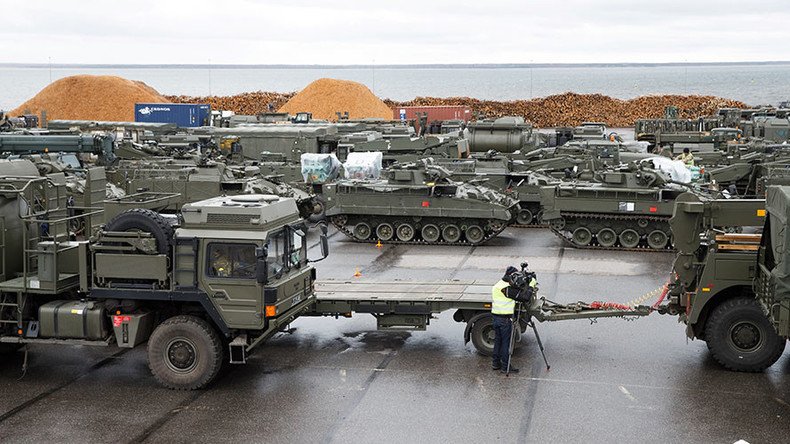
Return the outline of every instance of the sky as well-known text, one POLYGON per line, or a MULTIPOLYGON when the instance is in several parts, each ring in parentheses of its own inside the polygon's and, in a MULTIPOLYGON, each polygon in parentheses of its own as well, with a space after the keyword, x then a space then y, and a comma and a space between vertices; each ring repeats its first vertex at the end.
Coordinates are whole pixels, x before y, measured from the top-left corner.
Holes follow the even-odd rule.
POLYGON ((4 6, 0 38, 4 43, 0 63, 171 64, 367 64, 572 63, 628 63, 790 61, 790 0, 737 1, 629 0, 480 1, 414 0, 381 1, 369 0, 316 1, 294 0, 265 1, 243 0, 100 0, 57 1, 42 0, 4 6))

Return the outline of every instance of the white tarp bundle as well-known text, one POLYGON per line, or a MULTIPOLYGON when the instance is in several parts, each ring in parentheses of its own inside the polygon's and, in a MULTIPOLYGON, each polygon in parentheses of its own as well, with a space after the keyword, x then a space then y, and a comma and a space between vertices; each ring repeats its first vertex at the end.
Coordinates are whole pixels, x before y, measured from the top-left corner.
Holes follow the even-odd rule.
POLYGON ((692 172, 687 168, 683 162, 660 156, 643 159, 642 163, 652 162, 653 166, 657 169, 668 175, 671 180, 683 183, 690 183, 692 180, 692 172))
POLYGON ((305 183, 315 183, 319 184, 333 181, 339 176, 340 162, 334 154, 321 154, 305 153, 301 155, 301 170, 305 183))
POLYGON ((382 162, 383 156, 381 152, 353 152, 348 154, 347 161, 343 164, 344 170, 345 179, 379 179, 382 168, 382 162))

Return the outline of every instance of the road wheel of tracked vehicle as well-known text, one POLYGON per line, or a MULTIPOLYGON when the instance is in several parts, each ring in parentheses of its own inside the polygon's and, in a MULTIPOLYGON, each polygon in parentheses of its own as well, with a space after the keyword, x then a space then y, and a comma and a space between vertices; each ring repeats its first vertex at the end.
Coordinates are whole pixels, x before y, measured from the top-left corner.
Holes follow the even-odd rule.
POLYGON ((492 356, 494 347, 495 333, 493 326, 493 320, 491 316, 486 315, 481 317, 475 321, 471 329, 470 336, 472 342, 476 350, 481 354, 485 356, 492 356))
POLYGON ((308 217, 308 221, 315 223, 325 220, 326 216, 326 208, 327 204, 325 198, 321 195, 315 195, 311 200, 312 213, 308 217))
POLYGON ((609 228, 602 228, 596 235, 596 239, 599 245, 603 247, 611 247, 616 243, 617 239, 617 235, 613 229, 609 228))
POLYGON ((556 219, 553 219, 549 222, 552 229, 557 230, 555 231, 560 231, 565 228, 566 222, 564 218, 560 218, 556 219))
POLYGON ((647 242, 650 247, 658 250, 666 248, 669 240, 667 234, 660 230, 655 230, 648 234, 647 238, 647 242))
POLYGON ((705 338, 709 349, 714 359, 726 368, 736 371, 751 372, 759 372, 769 367, 777 361, 784 351, 786 340, 777 334, 759 303, 754 298, 738 297, 724 302, 714 309, 705 325, 705 338))
POLYGON ((432 224, 428 224, 423 227, 421 231, 421 235, 424 240, 428 242, 435 242, 439 240, 440 234, 440 230, 436 225, 432 224))
POLYGON ((442 236, 443 240, 447 242, 452 243, 458 242, 461 235, 461 231, 457 225, 451 224, 447 224, 442 230, 442 236))
POLYGON ((588 228, 584 227, 580 227, 573 231, 572 240, 575 245, 581 246, 585 246, 589 245, 592 240, 592 234, 588 228))
POLYGON ((517 224, 522 225, 528 225, 532 223, 533 219, 533 213, 528 209, 521 209, 518 214, 516 218, 517 224))
POLYGON ((399 240, 405 242, 411 241, 415 235, 415 230, 413 226, 407 223, 403 223, 398 226, 396 231, 396 235, 399 240))
POLYGON ((170 247, 170 242, 173 238, 174 232, 172 225, 160 214, 151 210, 145 209, 130 209, 119 214, 106 223, 105 228, 106 231, 127 232, 139 231, 149 233, 153 236, 156 242, 158 254, 168 254, 170 247))
POLYGON ((640 240, 640 236, 635 230, 631 229, 626 229, 620 233, 619 237, 620 243, 623 247, 628 248, 634 248, 638 246, 640 240))
POLYGON ((215 378, 221 368, 224 355, 222 342, 219 336, 209 323, 199 317, 180 315, 166 320, 155 329, 148 342, 148 357, 150 369, 157 380, 166 387, 179 390, 191 390, 203 388, 215 378))
POLYGON ((543 218, 543 211, 541 210, 539 210, 535 216, 536 221, 538 224, 542 224, 544 223, 543 218))
POLYGON ((476 225, 472 225, 467 228, 465 232, 465 236, 468 242, 472 244, 478 244, 484 240, 485 236, 485 232, 480 226, 476 225))
POLYGON ((387 223, 383 223, 378 225, 376 229, 376 234, 378 238, 382 241, 388 241, 392 239, 394 234, 394 230, 391 224, 387 223))
POLYGON ((339 227, 343 227, 347 224, 348 220, 347 216, 343 215, 338 215, 336 216, 332 216, 331 221, 333 224, 339 227))
POLYGON ((361 222, 354 226, 353 233, 354 237, 360 240, 366 240, 370 237, 371 233, 371 227, 367 223, 361 222))

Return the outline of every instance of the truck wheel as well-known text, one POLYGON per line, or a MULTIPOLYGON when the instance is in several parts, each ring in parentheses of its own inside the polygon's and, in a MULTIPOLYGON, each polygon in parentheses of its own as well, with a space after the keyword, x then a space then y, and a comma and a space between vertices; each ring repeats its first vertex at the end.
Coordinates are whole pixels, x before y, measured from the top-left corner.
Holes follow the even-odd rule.
POLYGON ((495 333, 493 327, 493 320, 491 315, 487 314, 480 317, 476 320, 472 319, 473 325, 471 331, 471 340, 474 346, 479 353, 485 356, 492 356, 493 353, 495 333))
POLYGON ((740 297, 725 301, 713 310, 705 326, 705 335, 708 347, 714 359, 726 368, 734 371, 751 372, 761 372, 776 362, 782 354, 786 344, 786 340, 777 334, 757 301, 751 298, 740 297))
POLYGON ((215 378, 221 368, 224 355, 223 343, 219 336, 209 323, 202 319, 192 316, 180 315, 166 320, 156 328, 149 339, 148 348, 149 367, 157 380, 166 387, 179 390, 193 390, 203 388, 215 378))
POLYGON ((133 231, 140 231, 149 233, 156 239, 158 254, 167 254, 169 250, 170 242, 174 234, 173 226, 160 214, 151 210, 138 208, 124 211, 106 223, 105 230, 122 232, 133 231))

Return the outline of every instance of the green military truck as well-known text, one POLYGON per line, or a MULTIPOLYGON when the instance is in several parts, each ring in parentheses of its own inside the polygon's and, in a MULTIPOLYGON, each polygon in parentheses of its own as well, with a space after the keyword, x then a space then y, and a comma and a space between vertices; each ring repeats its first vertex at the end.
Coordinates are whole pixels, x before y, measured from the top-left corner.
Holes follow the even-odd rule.
MULTIPOLYGON (((245 363, 247 353, 313 306, 315 273, 307 258, 307 228, 293 199, 269 195, 219 197, 184 205, 179 216, 164 216, 151 210, 135 208, 120 213, 102 225, 91 221, 100 217, 102 209, 84 208, 75 216, 74 207, 67 206, 63 187, 57 186, 48 178, 3 176, 0 180, 0 217, 6 241, 2 244, 3 272, 0 282, 0 353, 14 352, 28 344, 45 344, 132 348, 147 341, 149 368, 160 383, 172 389, 194 389, 204 387, 215 378, 224 362, 245 363), (79 236, 71 230, 76 218, 89 229, 79 236)), ((324 232, 320 242, 325 256, 328 246, 324 232)))
POLYGON ((787 223, 790 216, 790 187, 770 186, 765 200, 711 199, 688 193, 681 196, 676 200, 675 212, 670 222, 676 247, 678 251, 668 289, 668 303, 660 311, 678 315, 687 326, 687 336, 705 340, 714 359, 729 370, 752 372, 762 371, 777 361, 782 354, 790 333, 790 255, 785 248, 787 223), (763 227, 761 235, 758 229, 748 227, 763 227))

